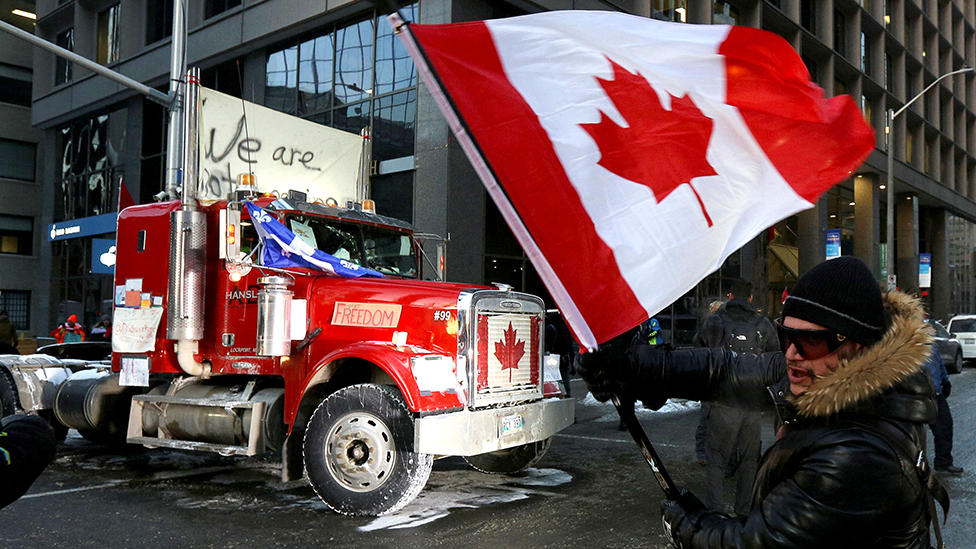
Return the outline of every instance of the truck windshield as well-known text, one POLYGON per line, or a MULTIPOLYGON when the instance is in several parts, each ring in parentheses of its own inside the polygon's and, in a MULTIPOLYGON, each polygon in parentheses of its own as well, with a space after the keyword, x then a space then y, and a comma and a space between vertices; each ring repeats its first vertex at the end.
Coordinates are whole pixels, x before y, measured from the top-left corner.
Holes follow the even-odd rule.
POLYGON ((410 235, 404 232, 389 228, 345 222, 333 219, 301 215, 287 215, 284 224, 300 238, 311 246, 341 259, 376 270, 386 275, 413 278, 417 277, 417 260, 410 235))

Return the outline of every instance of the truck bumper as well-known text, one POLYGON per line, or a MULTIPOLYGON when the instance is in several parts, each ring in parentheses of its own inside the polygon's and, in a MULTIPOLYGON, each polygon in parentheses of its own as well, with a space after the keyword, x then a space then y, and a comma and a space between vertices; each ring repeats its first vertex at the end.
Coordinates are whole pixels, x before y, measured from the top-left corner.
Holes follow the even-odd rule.
POLYGON ((415 449, 421 453, 466 456, 482 454, 547 439, 574 422, 575 398, 552 399, 506 408, 471 411, 467 410, 423 417, 415 421, 415 449))

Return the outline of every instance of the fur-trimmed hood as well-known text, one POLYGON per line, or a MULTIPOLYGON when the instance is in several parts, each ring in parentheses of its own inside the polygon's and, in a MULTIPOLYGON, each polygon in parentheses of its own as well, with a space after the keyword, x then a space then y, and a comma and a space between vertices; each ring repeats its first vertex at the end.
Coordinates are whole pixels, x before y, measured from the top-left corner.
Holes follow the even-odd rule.
MULTIPOLYGON (((924 311, 919 301, 901 292, 893 291, 885 294, 884 301, 887 329, 881 340, 850 360, 842 360, 837 370, 816 380, 805 393, 792 399, 798 415, 811 418, 832 416, 842 411, 875 406, 877 398, 890 389, 914 377, 912 385, 924 384, 926 378, 916 374, 926 373, 924 364, 930 352, 930 346, 933 342, 933 331, 924 321, 924 311)), ((908 389, 918 397, 926 398, 926 388, 922 386, 908 389)))

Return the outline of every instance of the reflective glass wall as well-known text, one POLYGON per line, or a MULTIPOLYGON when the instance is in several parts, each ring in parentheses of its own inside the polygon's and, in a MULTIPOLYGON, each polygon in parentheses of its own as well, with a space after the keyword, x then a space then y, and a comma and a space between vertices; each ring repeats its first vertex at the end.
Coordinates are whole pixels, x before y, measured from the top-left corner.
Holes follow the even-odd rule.
MULTIPOLYGON (((414 156, 417 90, 417 73, 409 56, 387 22, 374 14, 367 19, 332 26, 316 34, 270 51, 267 59, 265 104, 269 107, 332 127, 359 134, 363 128, 370 128, 373 136, 373 159, 380 167, 372 178, 371 194, 379 213, 412 222, 413 216, 413 171, 385 171, 383 161, 414 156)), ((417 21, 418 3, 400 10, 407 20, 417 21)))

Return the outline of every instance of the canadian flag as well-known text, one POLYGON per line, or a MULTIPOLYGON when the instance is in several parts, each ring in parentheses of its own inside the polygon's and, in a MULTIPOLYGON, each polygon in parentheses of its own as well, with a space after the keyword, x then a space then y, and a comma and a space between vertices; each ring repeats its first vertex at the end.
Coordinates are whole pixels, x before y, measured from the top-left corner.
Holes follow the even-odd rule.
POLYGON ((796 52, 779 36, 753 28, 669 23, 612 12, 568 11, 450 25, 404 25, 396 14, 390 17, 477 172, 553 296, 581 344, 591 348, 635 326, 682 295, 720 266, 727 256, 773 223, 811 206, 829 187, 852 174, 875 146, 874 134, 849 96, 825 99, 796 52))

